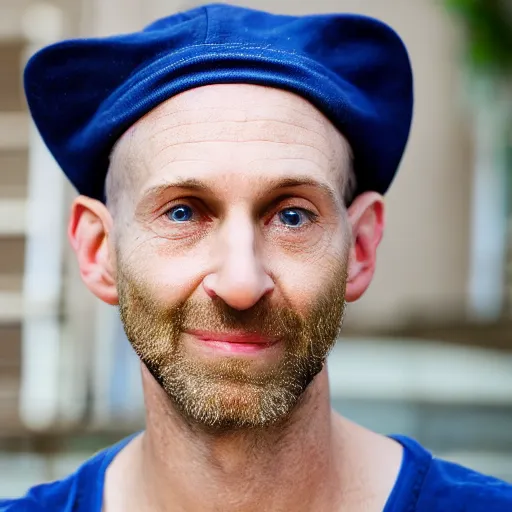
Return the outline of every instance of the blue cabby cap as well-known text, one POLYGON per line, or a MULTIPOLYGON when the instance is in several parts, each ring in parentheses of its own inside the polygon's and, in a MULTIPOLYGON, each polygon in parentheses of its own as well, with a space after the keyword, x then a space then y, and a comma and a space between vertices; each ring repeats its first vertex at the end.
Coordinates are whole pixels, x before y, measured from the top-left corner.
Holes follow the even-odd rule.
POLYGON ((377 20, 360 15, 344 14, 285 16, 224 4, 212 4, 161 19, 139 32, 111 37, 63 41, 42 49, 31 58, 25 69, 24 85, 31 114, 43 139, 66 175, 81 194, 104 201, 104 184, 111 150, 117 139, 135 122, 165 100, 183 91, 208 84, 235 83, 259 84, 287 90, 302 96, 322 111, 348 140, 352 148, 359 193, 370 189, 384 194, 398 169, 409 134, 413 105, 413 83, 409 59, 402 41, 391 28, 377 20))

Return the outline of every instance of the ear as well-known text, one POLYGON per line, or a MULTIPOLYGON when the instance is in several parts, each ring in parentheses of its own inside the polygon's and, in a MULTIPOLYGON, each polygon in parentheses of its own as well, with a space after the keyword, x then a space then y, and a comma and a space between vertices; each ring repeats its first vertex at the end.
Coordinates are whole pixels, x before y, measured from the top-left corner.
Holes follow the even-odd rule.
POLYGON ((349 222, 352 229, 352 245, 349 256, 348 278, 345 297, 348 302, 352 302, 358 300, 370 285, 375 269, 377 248, 382 238, 385 224, 384 205, 383 197, 375 192, 366 192, 357 197, 348 209, 349 222))
POLYGON ((112 218, 105 205, 99 201, 80 195, 73 203, 68 228, 68 237, 76 254, 82 279, 91 292, 103 301, 112 305, 118 305, 118 297, 115 278, 114 249, 109 238, 113 223, 112 218))

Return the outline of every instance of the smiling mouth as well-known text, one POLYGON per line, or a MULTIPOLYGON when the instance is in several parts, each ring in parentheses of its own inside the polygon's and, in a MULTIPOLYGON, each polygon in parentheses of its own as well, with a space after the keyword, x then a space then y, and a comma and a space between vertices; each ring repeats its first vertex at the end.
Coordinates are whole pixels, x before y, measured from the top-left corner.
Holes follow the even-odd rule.
POLYGON ((265 350, 275 345, 278 341, 277 339, 264 336, 252 333, 237 332, 233 333, 215 333, 203 331, 191 330, 186 333, 193 336, 199 341, 212 348, 221 350, 225 352, 236 353, 253 353, 265 350))

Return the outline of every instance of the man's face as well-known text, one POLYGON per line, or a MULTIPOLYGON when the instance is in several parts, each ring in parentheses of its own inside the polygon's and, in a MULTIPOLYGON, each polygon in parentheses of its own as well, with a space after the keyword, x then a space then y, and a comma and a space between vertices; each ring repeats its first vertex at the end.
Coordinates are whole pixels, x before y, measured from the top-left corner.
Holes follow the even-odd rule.
POLYGON ((277 423, 287 418, 314 377, 319 373, 337 336, 344 311, 348 256, 351 234, 343 202, 343 182, 348 170, 347 144, 326 119, 305 100, 284 91, 248 85, 218 85, 189 91, 164 103, 132 127, 120 140, 114 152, 108 184, 109 204, 113 210, 118 293, 122 319, 128 338, 140 358, 187 421, 216 429, 255 428, 277 423))

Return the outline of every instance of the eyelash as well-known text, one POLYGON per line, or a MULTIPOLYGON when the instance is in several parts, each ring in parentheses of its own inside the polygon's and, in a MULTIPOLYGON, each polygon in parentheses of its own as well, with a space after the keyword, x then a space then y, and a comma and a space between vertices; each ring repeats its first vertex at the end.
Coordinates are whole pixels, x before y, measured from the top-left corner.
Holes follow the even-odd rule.
MULTIPOLYGON (((312 224, 317 223, 319 215, 311 210, 303 207, 291 205, 284 205, 274 209, 269 221, 264 223, 265 225, 269 224, 279 213, 285 210, 296 210, 301 212, 306 216, 308 221, 312 224)), ((168 204, 162 215, 165 219, 173 209, 179 206, 188 206, 193 210, 194 218, 187 222, 197 222, 196 218, 198 213, 200 218, 206 216, 199 212, 200 208, 193 204, 192 200, 181 199, 181 200, 173 202, 173 204, 168 204)), ((291 227, 292 230, 298 231, 305 228, 308 224, 298 227, 291 227)))

